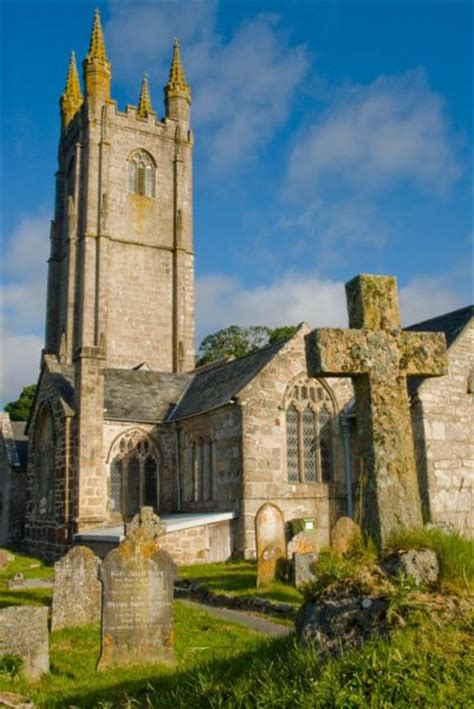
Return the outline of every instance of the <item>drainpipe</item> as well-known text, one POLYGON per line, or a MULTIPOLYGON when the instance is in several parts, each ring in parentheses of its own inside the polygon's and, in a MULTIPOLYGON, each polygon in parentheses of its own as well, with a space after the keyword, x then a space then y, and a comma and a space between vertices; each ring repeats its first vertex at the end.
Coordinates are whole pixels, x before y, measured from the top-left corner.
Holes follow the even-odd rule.
POLYGON ((352 518, 353 514, 352 480, 351 442, 351 419, 347 416, 340 414, 340 424, 343 452, 344 472, 346 493, 347 509, 347 516, 352 518))

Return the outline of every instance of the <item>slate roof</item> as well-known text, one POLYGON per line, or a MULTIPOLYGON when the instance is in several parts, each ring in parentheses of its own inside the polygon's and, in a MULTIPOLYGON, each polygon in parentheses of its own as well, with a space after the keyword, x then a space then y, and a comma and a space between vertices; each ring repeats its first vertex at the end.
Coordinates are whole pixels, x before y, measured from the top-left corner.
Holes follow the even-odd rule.
MULTIPOLYGON (((423 332, 444 332, 446 339, 448 349, 474 315, 474 306, 470 305, 455 311, 450 312, 415 324, 405 328, 405 330, 423 332)), ((410 397, 414 394, 425 379, 424 377, 410 377, 408 380, 408 390, 410 397)))
POLYGON ((118 420, 142 422, 159 422, 164 420, 181 397, 186 387, 192 378, 192 374, 178 374, 139 370, 105 369, 105 391, 104 416, 106 420, 118 420))
POLYGON ((247 384, 251 381, 288 341, 284 341, 270 345, 237 359, 217 364, 208 368, 197 369, 190 383, 178 405, 167 420, 173 421, 215 409, 226 404, 247 384))
POLYGON ((420 322, 405 328, 410 331, 433 332, 444 332, 446 337, 447 345, 449 347, 474 315, 474 306, 470 305, 455 311, 420 322))

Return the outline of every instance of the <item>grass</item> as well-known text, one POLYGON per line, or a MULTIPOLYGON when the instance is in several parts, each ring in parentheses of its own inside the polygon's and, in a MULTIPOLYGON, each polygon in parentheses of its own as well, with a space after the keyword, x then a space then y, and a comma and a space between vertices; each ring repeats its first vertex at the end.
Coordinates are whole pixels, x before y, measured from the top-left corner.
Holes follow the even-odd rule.
MULTIPOLYGON (((28 684, 19 674, 15 661, 0 663, 0 691, 12 691, 28 697, 39 707, 96 707, 100 709, 143 707, 162 709, 255 709, 367 708, 380 709, 387 707, 463 708, 471 706, 474 693, 474 614, 465 601, 455 604, 455 613, 442 617, 429 602, 422 611, 410 600, 411 586, 399 582, 398 594, 393 597, 392 611, 405 619, 386 638, 369 641, 361 648, 325 662, 316 654, 298 646, 294 637, 270 639, 246 627, 218 619, 199 609, 175 601, 176 667, 147 665, 96 672, 95 667, 99 654, 99 627, 60 630, 50 635, 51 672, 36 684, 28 684)), ((322 554, 317 582, 321 593, 340 584, 368 584, 377 558, 373 549, 359 545, 345 558, 336 557, 329 552, 322 554)), ((180 576, 196 579, 215 591, 244 595, 255 595, 256 566, 251 562, 182 567, 180 576)), ((471 578, 472 568, 466 558, 464 541, 446 539, 430 531, 430 539, 442 559, 443 584, 453 588, 471 578)), ((32 565, 32 559, 20 556, 0 574, 0 596, 9 603, 21 593, 4 590, 5 579, 18 570, 28 575, 51 575, 51 568, 32 565)), ((412 546, 427 547, 425 535, 406 534, 390 540, 387 552, 412 546)), ((270 598, 298 603, 299 593, 281 583, 267 589, 270 598), (279 597, 281 585, 285 598, 279 597)), ((32 589, 30 602, 49 602, 43 590, 32 589)))
POLYGON ((233 596, 246 597, 255 596, 282 603, 287 603, 297 607, 302 603, 302 595, 297 589, 285 583, 277 581, 265 587, 256 588, 257 567, 255 561, 238 561, 232 562, 209 564, 202 564, 179 567, 179 577, 197 581, 216 593, 225 593, 233 596))
POLYGON ((440 590, 453 592, 474 591, 474 541, 462 537, 456 533, 449 533, 434 527, 409 530, 401 530, 393 533, 389 538, 384 550, 386 555, 400 550, 429 548, 436 552, 440 565, 440 590))
POLYGON ((19 554, 15 551, 11 551, 15 559, 10 562, 4 567, 0 569, 0 608, 15 605, 50 605, 52 597, 52 589, 33 589, 11 590, 7 589, 6 581, 10 579, 17 573, 23 573, 25 578, 50 578, 52 581, 53 573, 53 567, 34 557, 19 554))
POLYGON ((388 641, 373 641, 356 651, 323 664, 314 653, 299 648, 293 637, 269 640, 250 630, 217 619, 176 602, 175 617, 177 665, 175 669, 148 665, 96 673, 94 669, 99 650, 99 631, 95 627, 57 631, 51 635, 51 673, 34 685, 0 676, 0 690, 18 692, 34 701, 38 707, 156 707, 160 709, 243 708, 270 709, 274 708, 347 707, 469 707, 474 692, 473 627, 464 616, 441 632, 439 626, 429 619, 417 618, 405 628, 392 634, 388 641))

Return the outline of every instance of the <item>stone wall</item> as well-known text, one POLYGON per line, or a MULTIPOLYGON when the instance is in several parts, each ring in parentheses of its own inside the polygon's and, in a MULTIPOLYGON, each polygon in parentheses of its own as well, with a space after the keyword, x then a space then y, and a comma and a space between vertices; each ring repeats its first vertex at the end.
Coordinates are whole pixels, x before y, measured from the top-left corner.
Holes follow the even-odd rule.
POLYGON ((46 347, 48 352, 59 354, 61 340, 64 336, 65 356, 69 364, 79 346, 97 346, 100 335, 105 335, 107 343, 107 366, 130 368, 146 360, 153 369, 164 371, 184 371, 194 368, 194 272, 192 208, 192 134, 185 122, 166 119, 160 122, 153 111, 145 118, 138 116, 134 106, 120 112, 114 101, 107 101, 99 117, 94 107, 83 106, 81 120, 74 119, 61 138, 56 188, 56 203, 49 268, 46 347), (155 165, 155 196, 132 194, 129 189, 129 157, 137 150, 146 151, 155 165))
POLYGON ((334 478, 332 482, 288 483, 286 440, 286 398, 293 382, 305 375, 306 366, 304 336, 309 332, 309 326, 303 326, 300 330, 239 395, 238 400, 242 408, 243 478, 242 510, 240 536, 238 545, 246 557, 255 557, 255 516, 260 506, 265 502, 272 502, 282 510, 286 522, 294 518, 315 517, 321 544, 329 543, 329 527, 341 505, 340 500, 344 493, 344 475, 342 450, 339 429, 338 414, 352 396, 351 380, 341 379, 326 379, 321 383, 331 395, 336 413, 333 422, 334 478))
POLYGON ((469 537, 473 537, 474 507, 474 497, 473 493, 474 473, 473 393, 469 391, 469 378, 473 368, 474 336, 474 326, 472 321, 448 350, 449 375, 422 381, 412 402, 412 417, 417 457, 418 474, 426 518, 449 525, 469 537))
POLYGON ((59 396, 53 378, 61 375, 61 370, 54 356, 46 356, 39 382, 33 414, 28 427, 29 444, 28 451, 28 466, 26 478, 26 511, 24 545, 27 552, 52 560, 61 556, 65 553, 72 542, 72 536, 75 530, 75 519, 77 512, 77 488, 74 483, 73 469, 75 438, 73 428, 73 419, 74 413, 59 396), (52 417, 55 441, 54 462, 54 504, 52 513, 42 512, 38 506, 38 501, 35 497, 35 479, 38 474, 36 455, 36 437, 38 424, 45 408, 49 411, 52 417))
POLYGON ((179 510, 184 512, 227 511, 239 511, 242 486, 242 458, 241 443, 242 429, 240 408, 233 403, 214 411, 177 422, 176 426, 179 433, 180 465, 180 503, 179 510), (210 464, 211 491, 210 499, 195 499, 194 491, 192 445, 201 439, 211 445, 210 464))

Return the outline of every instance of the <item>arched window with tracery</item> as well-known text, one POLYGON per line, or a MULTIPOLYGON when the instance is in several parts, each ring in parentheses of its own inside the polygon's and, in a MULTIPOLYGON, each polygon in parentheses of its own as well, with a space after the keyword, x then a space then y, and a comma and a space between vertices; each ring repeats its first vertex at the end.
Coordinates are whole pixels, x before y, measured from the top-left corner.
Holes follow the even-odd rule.
POLYGON ((34 493, 34 505, 35 511, 39 516, 54 517, 55 485, 55 438, 53 421, 51 412, 48 407, 43 407, 40 413, 36 429, 34 455, 35 464, 34 493))
POLYGON ((185 496, 185 501, 197 503, 202 502, 211 502, 214 498, 214 445, 210 430, 202 430, 197 432, 193 432, 188 435, 187 441, 187 445, 189 452, 189 462, 191 475, 190 484, 187 488, 190 494, 185 496))
POLYGON ((317 379, 300 378, 292 387, 285 401, 286 413, 287 471, 288 482, 293 483, 330 482, 334 477, 333 471, 334 461, 334 444, 333 427, 336 414, 334 404, 328 391, 317 379))
POLYGON ((128 189, 129 193, 149 197, 155 197, 155 177, 156 167, 153 159, 150 154, 143 150, 137 150, 129 157, 128 174, 128 189))
POLYGON ((142 431, 134 430, 126 433, 114 445, 111 453, 110 474, 110 491, 109 495, 111 511, 128 518, 132 517, 139 511, 142 506, 152 506, 157 512, 159 505, 159 453, 153 440, 142 431))

